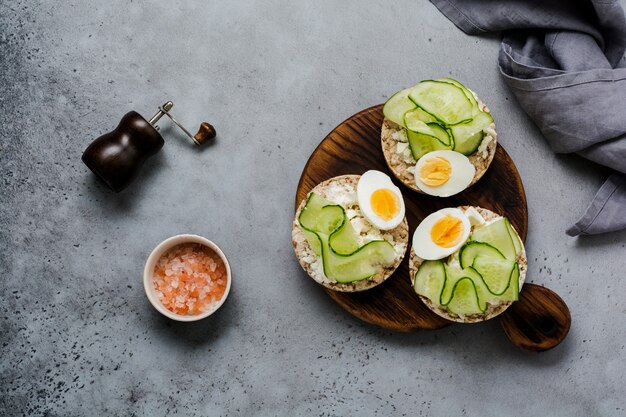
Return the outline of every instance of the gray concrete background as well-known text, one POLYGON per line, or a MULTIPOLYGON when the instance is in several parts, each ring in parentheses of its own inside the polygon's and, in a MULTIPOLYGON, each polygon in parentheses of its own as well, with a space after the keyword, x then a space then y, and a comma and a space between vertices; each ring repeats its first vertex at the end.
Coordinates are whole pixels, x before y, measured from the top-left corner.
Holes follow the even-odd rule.
POLYGON ((501 80, 496 67, 499 37, 474 38, 462 34, 426 0, 398 0, 391 2, 185 1, 49 2, 31 0, 0 3, 0 191, 0 415, 235 415, 340 415, 599 416, 626 415, 624 395, 626 308, 623 302, 626 232, 575 239, 563 233, 581 214, 607 174, 571 156, 554 156, 501 80), (300 172, 312 150, 333 127, 352 114, 421 79, 448 75, 461 79, 485 98, 498 123, 499 139, 516 162, 526 187, 529 209, 529 281, 547 285, 563 296, 570 307, 574 322, 568 339, 555 350, 538 355, 521 352, 509 343, 496 321, 414 334, 397 334, 361 323, 339 308, 303 274, 291 250, 290 233, 294 195, 300 172), (229 300, 217 314, 198 324, 177 324, 159 316, 146 300, 141 283, 143 263, 153 247, 168 236, 186 232, 198 233, 218 242, 232 263, 234 282, 229 300), (176 130, 165 128, 166 146, 146 166, 139 180, 119 196, 106 191, 80 161, 81 152, 93 138, 113 128, 122 115, 133 108, 148 118, 168 98, 175 102, 174 114, 191 129, 206 118, 219 130, 217 143, 202 150, 192 148, 176 130))

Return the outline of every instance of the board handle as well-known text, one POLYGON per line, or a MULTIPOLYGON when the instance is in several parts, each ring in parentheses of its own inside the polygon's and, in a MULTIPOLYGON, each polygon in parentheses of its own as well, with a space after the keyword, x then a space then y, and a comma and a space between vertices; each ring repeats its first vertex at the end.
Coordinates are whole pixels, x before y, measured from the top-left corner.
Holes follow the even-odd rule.
POLYGON ((569 331, 571 323, 571 317, 569 309, 561 297, 549 289, 535 284, 525 284, 520 294, 519 302, 515 302, 501 315, 500 322, 507 336, 512 343, 524 350, 537 352, 544 351, 554 348, 564 340, 569 331))

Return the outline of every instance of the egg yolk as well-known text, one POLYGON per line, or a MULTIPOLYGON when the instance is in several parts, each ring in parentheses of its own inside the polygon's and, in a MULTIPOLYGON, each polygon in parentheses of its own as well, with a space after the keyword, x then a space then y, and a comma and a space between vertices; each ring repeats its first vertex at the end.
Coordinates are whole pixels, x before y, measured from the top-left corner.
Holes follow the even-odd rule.
POLYGON ((419 177, 424 184, 431 187, 437 187, 443 185, 450 179, 452 170, 451 164, 447 159, 440 157, 435 157, 427 160, 425 162, 420 168, 419 177))
POLYGON ((399 213, 400 207, 399 199, 395 193, 388 189, 377 189, 371 194, 370 201, 372 209, 376 215, 384 220, 391 220, 399 213))
POLYGON ((435 223, 430 232, 432 241, 437 245, 444 248, 449 248, 458 244, 463 234, 464 228, 461 220, 448 214, 447 214, 435 223))

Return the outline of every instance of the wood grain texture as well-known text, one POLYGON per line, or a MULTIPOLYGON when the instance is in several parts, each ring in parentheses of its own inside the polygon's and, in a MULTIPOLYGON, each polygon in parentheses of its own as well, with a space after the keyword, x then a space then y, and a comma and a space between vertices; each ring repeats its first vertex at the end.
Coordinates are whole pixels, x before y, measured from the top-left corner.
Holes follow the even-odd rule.
POLYGON ((513 344, 525 350, 534 351, 543 351, 551 349, 561 343, 568 334, 571 322, 571 316, 568 308, 564 301, 555 293, 547 288, 533 284, 525 284, 520 294, 520 300, 507 309, 500 317, 501 324, 507 336, 513 344))
MULTIPOLYGON (((508 217, 524 241, 527 233, 527 207, 524 189, 515 165, 504 149, 499 145, 492 165, 482 179, 475 185, 455 196, 443 199, 417 193, 407 188, 393 177, 387 166, 382 153, 380 136, 382 120, 382 104, 359 112, 336 127, 316 148, 305 166, 298 186, 295 203, 297 207, 311 189, 320 182, 339 175, 350 174, 361 174, 370 169, 376 169, 387 173, 403 192, 411 237, 420 221, 431 213, 442 208, 466 205, 478 205, 508 217)), ((373 289, 358 293, 345 293, 332 291, 321 286, 342 308, 362 320, 385 328, 400 331, 409 331, 441 328, 452 323, 431 312, 421 301, 411 286, 407 254, 401 265, 387 281, 373 289)))

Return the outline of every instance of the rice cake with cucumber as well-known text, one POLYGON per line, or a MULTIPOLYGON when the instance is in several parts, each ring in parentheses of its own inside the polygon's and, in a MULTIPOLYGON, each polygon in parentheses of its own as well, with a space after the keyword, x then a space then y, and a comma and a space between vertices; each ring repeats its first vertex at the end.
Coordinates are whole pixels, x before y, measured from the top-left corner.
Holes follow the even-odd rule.
POLYGON ((369 171, 361 175, 345 175, 332 178, 315 186, 297 208, 292 227, 292 242, 295 253, 301 265, 311 278, 329 289, 345 292, 355 292, 370 289, 383 282, 394 272, 404 258, 408 245, 408 224, 406 219, 404 202, 400 191, 386 174, 379 171, 369 171))
POLYGON ((443 209, 430 215, 421 222, 415 232, 409 261, 410 277, 414 290, 425 304, 436 314, 448 320, 463 323, 474 323, 490 319, 502 313, 517 299, 526 277, 527 260, 524 246, 517 232, 505 217, 482 207, 463 206, 456 208, 443 209))
POLYGON ((384 118, 381 131, 381 143, 386 162, 394 175, 408 187, 419 192, 443 197, 453 195, 476 183, 486 172, 494 157, 497 145, 496 126, 487 106, 475 93, 456 80, 449 78, 441 78, 436 80, 427 80, 394 94, 385 104, 383 108, 384 118), (456 154, 454 160, 438 155, 426 164, 419 165, 420 159, 435 151, 456 154), (458 180, 454 176, 458 159, 462 159, 464 163, 458 171, 463 171, 458 180), (471 170, 466 169, 464 165, 471 165, 471 170))

